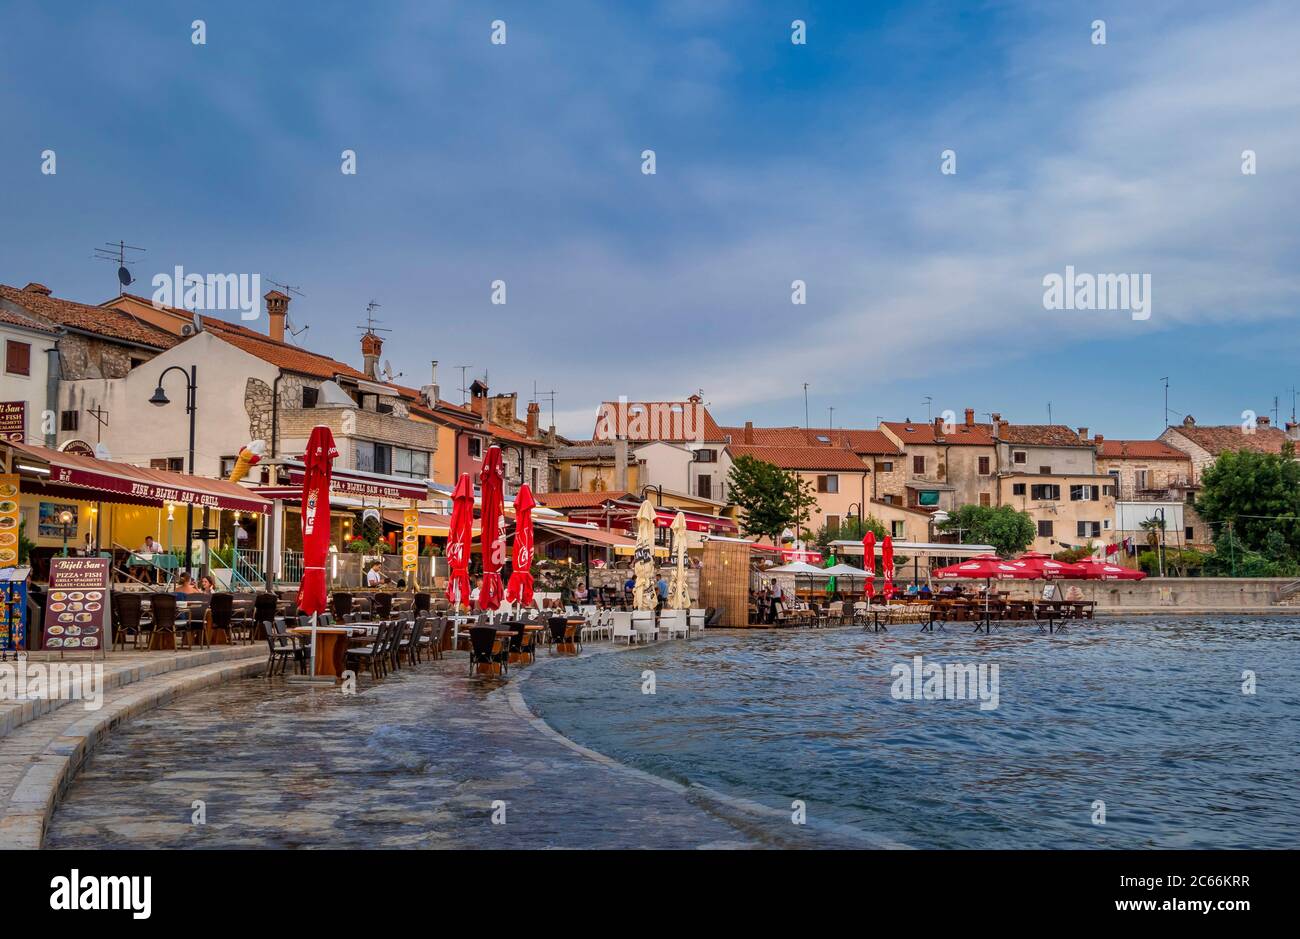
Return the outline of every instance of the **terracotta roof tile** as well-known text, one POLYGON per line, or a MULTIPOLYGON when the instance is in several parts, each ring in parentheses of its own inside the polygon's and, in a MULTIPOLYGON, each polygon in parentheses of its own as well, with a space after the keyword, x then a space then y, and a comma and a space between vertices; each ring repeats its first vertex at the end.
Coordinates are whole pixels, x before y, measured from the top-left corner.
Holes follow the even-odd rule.
POLYGON ((546 507, 554 509, 587 508, 599 506, 608 501, 615 501, 625 498, 630 494, 626 491, 612 490, 610 491, 580 492, 559 492, 539 493, 535 495, 538 502, 546 507))
MULTIPOLYGON (((992 434, 992 425, 977 423, 970 425, 963 423, 957 423, 952 434, 944 434, 943 443, 951 445, 967 445, 992 446, 994 442, 992 434)), ((934 445, 937 441, 933 423, 902 422, 883 422, 883 425, 896 435, 904 444, 911 443, 934 445)))
POLYGON ((0 305, 0 323, 6 324, 40 332, 58 334, 58 327, 47 321, 37 318, 31 314, 14 312, 0 305))
POLYGON ((0 285, 0 295, 36 315, 64 327, 98 335, 105 338, 134 343, 161 350, 174 346, 179 341, 177 337, 120 309, 88 305, 6 285, 0 285))
POLYGON ((1187 454, 1158 440, 1119 440, 1103 439, 1098 454, 1100 458, 1125 459, 1169 459, 1188 460, 1187 454))
POLYGON ((734 456, 748 455, 785 469, 806 470, 830 470, 867 471, 867 465, 849 449, 826 446, 812 447, 775 447, 753 446, 732 443, 729 448, 734 456))
POLYGON ((1236 450, 1246 450, 1263 453, 1280 453, 1287 437, 1284 431, 1275 427, 1256 427, 1253 433, 1246 433, 1239 425, 1203 426, 1180 426, 1170 427, 1173 432, 1181 434, 1211 454, 1216 456, 1224 452, 1236 450))
POLYGON ((1081 447, 1092 446, 1092 442, 1086 442, 1081 439, 1076 431, 1066 425, 1008 424, 1005 429, 997 434, 999 440, 1007 443, 1051 447, 1081 447))
POLYGON ((781 447, 833 447, 851 450, 860 454, 900 454, 900 450, 887 435, 877 430, 838 428, 762 427, 752 427, 753 444, 745 444, 745 428, 741 426, 725 426, 720 428, 723 433, 731 436, 732 445, 774 446, 781 447))
MULTIPOLYGON (((677 442, 685 440, 684 436, 673 436, 672 430, 694 430, 693 426, 682 428, 683 417, 671 417, 691 405, 691 401, 640 401, 603 402, 598 412, 593 438, 601 436, 602 425, 606 423, 605 414, 611 415, 615 421, 623 421, 619 431, 626 429, 632 442, 649 442, 656 441, 677 442), (648 416, 645 420, 646 426, 644 433, 636 433, 638 422, 636 418, 636 408, 645 409, 648 416), (650 418, 660 414, 669 426, 652 428, 650 418), (619 410, 626 407, 626 412, 619 410)), ((725 435, 705 406, 700 404, 703 442, 725 442, 725 435)))

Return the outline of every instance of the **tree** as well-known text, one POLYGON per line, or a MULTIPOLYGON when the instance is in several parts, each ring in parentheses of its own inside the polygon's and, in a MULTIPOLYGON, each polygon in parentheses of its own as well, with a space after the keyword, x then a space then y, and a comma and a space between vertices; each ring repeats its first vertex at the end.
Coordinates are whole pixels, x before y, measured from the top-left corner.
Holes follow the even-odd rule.
POLYGON ((887 532, 885 525, 879 520, 871 516, 861 520, 855 516, 847 516, 835 527, 824 524, 817 531, 813 541, 825 551, 833 540, 851 540, 860 541, 868 531, 872 531, 876 536, 878 544, 887 532))
POLYGON ((940 531, 951 531, 960 530, 963 544, 991 544, 1001 557, 1011 557, 1023 551, 1036 537, 1036 526, 1028 514, 1005 505, 996 507, 966 504, 950 514, 949 519, 938 526, 940 531))
POLYGON ((809 520, 816 497, 810 484, 794 473, 783 470, 773 464, 748 455, 741 455, 734 460, 728 476, 728 489, 731 501, 740 507, 744 513, 740 523, 742 532, 750 536, 768 536, 774 544, 779 544, 782 532, 788 527, 803 525, 809 520))
POLYGON ((1201 489, 1195 499, 1195 509, 1221 537, 1231 528, 1237 540, 1247 551, 1267 553, 1269 532, 1279 532, 1288 549, 1288 558, 1300 552, 1300 465, 1294 459, 1294 445, 1288 440, 1279 455, 1244 450, 1224 452, 1201 476, 1201 489))

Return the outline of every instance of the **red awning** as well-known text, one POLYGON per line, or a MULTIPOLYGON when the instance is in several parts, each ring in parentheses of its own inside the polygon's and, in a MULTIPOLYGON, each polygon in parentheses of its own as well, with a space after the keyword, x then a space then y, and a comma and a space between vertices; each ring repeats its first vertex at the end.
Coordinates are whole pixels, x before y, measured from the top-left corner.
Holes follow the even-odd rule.
MULTIPOLYGON (((574 521, 602 525, 608 522, 611 526, 624 530, 631 530, 634 524, 638 504, 630 504, 619 501, 608 511, 597 508, 571 512, 567 516, 574 521)), ((688 530, 698 532, 733 532, 737 530, 737 524, 729 518, 711 516, 681 509, 685 517, 688 530)), ((656 508, 655 527, 670 528, 678 510, 670 508, 656 508)))
POLYGON ((90 456, 28 444, 10 443, 18 458, 15 462, 48 466, 48 474, 19 469, 26 482, 34 483, 33 489, 74 498, 161 506, 168 502, 231 511, 262 513, 269 511, 271 503, 253 491, 226 481, 96 459, 90 456))
MULTIPOLYGON (((427 484, 418 480, 340 469, 333 472, 330 483, 330 494, 363 499, 390 500, 422 500, 427 498, 429 493, 427 484)), ((304 467, 295 462, 287 463, 289 469, 290 485, 300 488, 305 472, 304 467)))

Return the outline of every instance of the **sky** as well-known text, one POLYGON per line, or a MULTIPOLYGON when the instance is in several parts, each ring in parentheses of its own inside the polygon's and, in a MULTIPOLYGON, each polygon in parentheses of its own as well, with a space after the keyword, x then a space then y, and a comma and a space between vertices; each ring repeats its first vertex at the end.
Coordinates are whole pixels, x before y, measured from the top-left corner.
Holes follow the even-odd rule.
POLYGON ((300 288, 289 311, 299 344, 358 365, 366 303, 377 301, 387 358, 403 384, 423 385, 436 358, 444 399, 460 400, 461 364, 498 392, 543 393, 543 419, 567 435, 590 436, 599 401, 679 399, 699 390, 720 423, 857 426, 973 409, 1023 423, 1052 420, 1118 438, 1154 438, 1162 429, 1166 377, 1170 422, 1240 423, 1243 410, 1288 417, 1300 375, 1300 174, 1300 5, 1285 2, 763 2, 666 0, 634 4, 503 2, 131 3, 6 1, 0 11, 0 283, 44 282, 57 296, 95 303, 117 294, 115 266, 93 259, 93 248, 119 239, 148 249, 130 266, 143 295, 157 272, 252 273, 300 288), (1119 310, 1045 309, 1044 277, 1067 271, 1150 275, 1150 318, 1119 310), (343 150, 356 152, 356 174, 341 173, 343 150), (806 23, 804 45, 791 42, 794 19, 806 23), (505 21, 505 44, 492 43, 493 20, 505 21), (806 303, 791 303, 793 281, 804 281, 806 303), (492 303, 493 281, 505 281, 506 303, 492 303), (55 151, 57 173, 41 172, 46 150, 55 151), (945 150, 955 152, 956 173, 942 173, 945 150), (1255 173, 1242 173, 1245 150, 1255 152, 1255 173), (644 150, 655 152, 655 173, 643 173, 644 150))

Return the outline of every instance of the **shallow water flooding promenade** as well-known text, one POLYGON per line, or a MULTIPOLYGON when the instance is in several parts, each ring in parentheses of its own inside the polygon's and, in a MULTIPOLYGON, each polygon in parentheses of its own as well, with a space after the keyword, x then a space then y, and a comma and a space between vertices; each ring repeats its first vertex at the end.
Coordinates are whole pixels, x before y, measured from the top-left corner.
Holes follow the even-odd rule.
POLYGON ((45 845, 64 847, 873 847, 1288 847, 1300 802, 1300 625, 1291 619, 1259 618, 1081 623, 1052 636, 1024 624, 977 636, 956 624, 931 636, 902 625, 880 635, 853 630, 708 632, 704 638, 547 661, 512 671, 510 681, 467 677, 463 656, 404 669, 377 683, 363 678, 357 697, 256 678, 196 693, 120 728, 97 752, 54 815, 45 845), (982 709, 978 700, 899 700, 890 669, 919 655, 929 662, 998 665, 997 707, 982 709), (609 758, 603 760, 559 738, 551 728, 609 758), (808 812, 807 826, 790 823, 797 802, 808 812), (1254 673, 1255 694, 1243 694, 1243 672, 1254 673), (493 824, 494 803, 504 802, 505 824, 493 824), (551 727, 530 720, 519 694, 551 727), (205 824, 194 824, 195 801, 203 802, 205 824))

